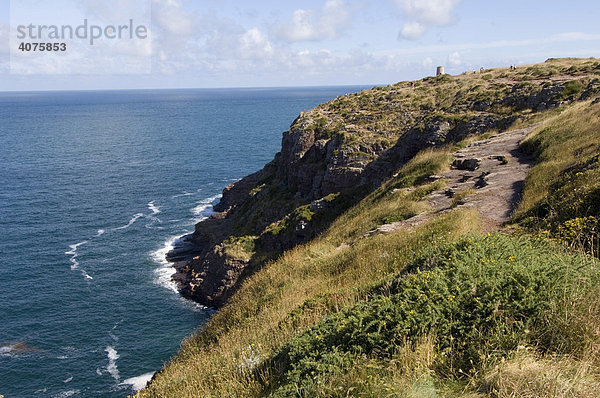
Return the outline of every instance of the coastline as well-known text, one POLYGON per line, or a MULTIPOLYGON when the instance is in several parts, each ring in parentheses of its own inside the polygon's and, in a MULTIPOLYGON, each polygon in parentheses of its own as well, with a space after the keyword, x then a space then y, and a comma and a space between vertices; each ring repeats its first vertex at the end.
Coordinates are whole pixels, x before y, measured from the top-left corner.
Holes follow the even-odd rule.
POLYGON ((187 280, 185 271, 192 259, 203 251, 193 241, 193 233, 189 233, 176 238, 172 245, 172 249, 165 254, 165 259, 170 265, 172 269, 172 273, 170 277, 171 281, 176 284, 178 293, 185 298, 190 299, 184 293, 187 280))

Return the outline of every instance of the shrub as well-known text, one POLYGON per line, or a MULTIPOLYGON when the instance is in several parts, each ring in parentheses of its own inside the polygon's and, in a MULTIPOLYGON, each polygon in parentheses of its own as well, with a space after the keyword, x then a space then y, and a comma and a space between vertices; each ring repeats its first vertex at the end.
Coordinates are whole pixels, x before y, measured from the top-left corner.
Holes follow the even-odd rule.
POLYGON ((226 255, 230 258, 235 259, 240 259, 244 261, 249 261, 254 253, 255 249, 256 236, 249 236, 235 237, 231 236, 221 244, 224 250, 226 255))
POLYGON ((578 80, 572 80, 565 85, 561 93, 561 97, 564 98, 574 97, 583 91, 583 84, 578 80))
POLYGON ((434 335, 437 354, 435 366, 439 374, 454 377, 467 375, 481 368, 482 364, 491 357, 505 356, 521 344, 537 342, 536 325, 541 322, 551 303, 571 291, 597 283, 598 264, 588 258, 561 254, 547 243, 521 238, 514 238, 499 234, 483 237, 471 237, 430 249, 394 279, 381 284, 368 299, 329 317, 285 345, 274 358, 274 362, 285 372, 279 392, 283 397, 294 392, 309 395, 315 380, 320 380, 330 372, 344 372, 356 359, 366 356, 389 359, 406 344, 413 344, 427 335, 434 335))

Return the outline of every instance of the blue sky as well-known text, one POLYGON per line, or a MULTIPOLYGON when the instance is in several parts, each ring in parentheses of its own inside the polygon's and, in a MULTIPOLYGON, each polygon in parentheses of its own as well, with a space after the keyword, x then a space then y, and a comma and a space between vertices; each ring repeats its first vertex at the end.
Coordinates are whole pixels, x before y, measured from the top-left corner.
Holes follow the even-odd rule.
POLYGON ((288 86, 364 84, 384 84, 432 75, 437 65, 444 65, 450 74, 479 68, 541 62, 550 57, 600 57, 600 2, 590 1, 374 0, 239 1, 235 0, 57 0, 52 2, 13 0, 11 12, 9 0, 0 0, 0 90, 89 89, 288 86), (74 45, 69 56, 26 57, 27 68, 15 68, 15 56, 11 65, 9 53, 15 51, 14 28, 17 14, 39 24, 56 24, 69 17, 74 23, 83 17, 96 18, 106 23, 137 17, 137 21, 146 18, 152 33, 152 41, 139 46, 127 47, 132 54, 109 54, 110 48, 102 45, 92 48, 74 45), (151 13, 145 13, 138 7, 140 2, 151 5, 151 13), (131 61, 133 53, 148 64, 131 61))

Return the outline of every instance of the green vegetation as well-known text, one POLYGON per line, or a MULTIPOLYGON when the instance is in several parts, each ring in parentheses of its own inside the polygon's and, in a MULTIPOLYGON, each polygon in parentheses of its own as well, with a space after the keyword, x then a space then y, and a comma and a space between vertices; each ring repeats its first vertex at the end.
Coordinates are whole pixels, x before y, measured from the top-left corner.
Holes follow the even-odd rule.
MULTIPOLYGON (((437 377, 458 379, 467 377, 482 369, 483 364, 496 362, 525 344, 555 351, 562 349, 551 344, 562 339, 548 340, 547 335, 555 332, 553 326, 544 321, 550 309, 550 303, 561 301, 564 296, 577 296, 579 292, 598 286, 600 265, 589 258, 559 254, 547 243, 498 235, 479 237, 466 237, 455 243, 440 245, 430 249, 410 264, 400 275, 381 284, 368 299, 328 317, 281 348, 269 365, 284 372, 273 396, 323 396, 320 385, 321 380, 341 374, 365 359, 391 359, 404 345, 414 346, 431 335, 435 349, 430 367, 437 377)), ((346 393, 350 386, 334 383, 346 393)))
MULTIPOLYGON (((261 238, 291 234, 300 221, 321 222, 325 227, 317 236, 271 260, 261 262, 228 302, 200 330, 184 342, 181 349, 139 396, 148 397, 485 397, 596 397, 600 388, 600 271, 599 253, 600 187, 600 140, 599 61, 565 59, 528 67, 488 70, 484 74, 432 77, 412 85, 404 82, 338 98, 304 114, 293 127, 308 126, 320 135, 315 139, 344 139, 336 155, 358 153, 373 153, 396 144, 399 132, 409 127, 448 122, 452 129, 485 118, 509 118, 514 128, 540 123, 521 147, 535 159, 511 226, 494 234, 476 211, 458 207, 417 225, 386 234, 372 233, 383 224, 403 220, 429 210, 422 198, 446 184, 437 175, 450 168, 451 152, 472 142, 473 137, 458 137, 452 142, 419 152, 372 191, 328 195, 321 200, 326 212, 301 202, 269 179, 259 181, 242 209, 247 215, 236 228, 239 236, 224 241, 223 248, 229 257, 253 259, 261 238), (256 229, 268 211, 284 202, 286 210, 277 222, 256 229), (530 100, 538 97, 557 106, 542 112, 530 100)), ((504 129, 493 123, 474 130, 480 140, 504 129)), ((472 190, 455 194, 456 206, 472 190)))
POLYGON ((530 229, 551 237, 573 248, 588 250, 598 257, 599 253, 600 187, 600 104, 588 101, 574 106, 544 122, 522 146, 537 158, 538 162, 527 178, 522 202, 515 218, 523 225, 530 229))
POLYGON ((473 188, 469 188, 457 193, 453 196, 452 204, 451 205, 453 208, 461 205, 464 204, 464 199, 471 195, 475 194, 476 192, 477 191, 473 188))
POLYGON ((579 81, 575 80, 576 81, 571 81, 566 84, 563 89, 561 93, 562 98, 574 97, 582 92, 583 88, 584 88, 583 84, 579 81))
POLYGON ((231 237, 225 241, 222 245, 226 255, 230 258, 235 259, 240 259, 246 262, 250 260, 255 250, 255 244, 257 237, 255 236, 245 236, 241 237, 231 237))
MULTIPOLYGON (((288 251, 279 259, 269 263, 247 280, 229 303, 218 311, 201 331, 184 342, 181 353, 156 378, 150 389, 144 392, 144 396, 170 396, 174 390, 183 397, 259 396, 264 393, 264 379, 274 370, 266 368, 263 375, 255 373, 256 365, 270 357, 294 336, 310 328, 325 316, 357 303, 371 295, 374 288, 385 279, 393 277, 412 261, 414 255, 433 242, 443 242, 450 236, 459 236, 480 230, 478 217, 474 211, 455 211, 417 228, 411 234, 397 234, 360 239, 363 234, 378 223, 386 208, 397 208, 399 197, 391 192, 388 183, 336 220, 323 235, 307 244, 288 251), (343 244, 354 241, 350 246, 343 244)), ((423 170, 413 163, 400 171, 396 178, 416 178, 406 170, 423 170)), ((431 152, 421 157, 426 164, 430 160, 431 152)), ((401 197, 401 202, 409 200, 401 197)))

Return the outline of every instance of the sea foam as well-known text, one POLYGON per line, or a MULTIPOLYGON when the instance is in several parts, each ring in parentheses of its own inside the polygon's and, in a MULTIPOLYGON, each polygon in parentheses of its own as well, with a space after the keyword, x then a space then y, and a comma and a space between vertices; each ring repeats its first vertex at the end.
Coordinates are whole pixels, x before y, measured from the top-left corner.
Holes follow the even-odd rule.
POLYGON ((182 197, 191 196, 195 195, 195 193, 183 192, 183 193, 171 196, 171 199, 176 199, 182 197))
POLYGON ((160 268, 155 270, 155 283, 173 291, 178 293, 177 285, 171 279, 176 269, 166 259, 167 253, 173 249, 175 242, 180 238, 180 234, 176 236, 173 236, 167 239, 161 248, 151 253, 151 257, 156 263, 160 264, 160 268))
POLYGON ((126 229, 130 227, 140 218, 144 217, 146 216, 142 213, 138 213, 134 215, 133 216, 126 225, 120 227, 114 228, 112 229, 115 230, 122 230, 126 229))
POLYGON ((148 206, 148 208, 152 213, 152 215, 158 214, 161 212, 159 206, 158 208, 155 204, 155 201, 151 201, 153 202, 149 202, 147 206, 148 206))
POLYGON ((218 200, 222 197, 221 193, 212 197, 205 199, 201 201, 191 210, 192 214, 198 218, 196 221, 201 221, 211 216, 214 212, 213 207, 217 200, 218 200))
POLYGON ((13 355, 14 345, 10 344, 5 344, 7 345, 0 346, 0 356, 11 356, 13 355))
POLYGON ((66 398, 74 396, 79 394, 80 392, 80 390, 68 390, 70 391, 65 391, 55 395, 53 395, 53 398, 66 398))
POLYGON ((120 380, 119 371, 116 362, 120 357, 117 352, 115 348, 111 346, 107 346, 104 351, 107 352, 108 361, 108 365, 106 366, 106 370, 114 379, 118 384, 120 380))
POLYGON ((146 387, 148 383, 152 378, 154 376, 155 372, 151 372, 139 376, 130 378, 125 380, 120 384, 123 385, 130 385, 132 389, 132 390, 137 391, 141 390, 146 387))
MULTIPOLYGON (((77 251, 79 247, 88 243, 88 241, 83 241, 73 245, 69 245, 70 250, 65 252, 66 255, 70 255, 71 269, 74 271, 79 269, 80 262, 77 260, 78 256, 77 251)), ((92 280, 94 279, 84 270, 82 268, 80 271, 85 279, 92 280)))

